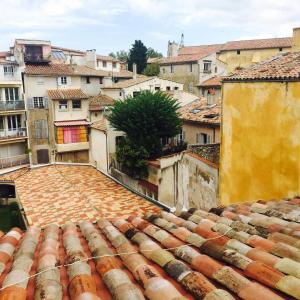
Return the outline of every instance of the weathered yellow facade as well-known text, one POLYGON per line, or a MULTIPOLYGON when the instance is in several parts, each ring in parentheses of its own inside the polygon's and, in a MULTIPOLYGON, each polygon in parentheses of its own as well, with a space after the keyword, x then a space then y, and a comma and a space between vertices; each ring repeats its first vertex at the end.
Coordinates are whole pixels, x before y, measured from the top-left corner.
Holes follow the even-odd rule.
POLYGON ((223 115, 221 137, 222 144, 221 149, 220 184, 220 199, 222 204, 226 205, 239 202, 276 199, 300 195, 300 82, 224 82, 223 87, 223 115))
MULTIPOLYGON (((244 50, 240 50, 240 54, 237 53, 237 50, 222 51, 218 56, 218 58, 222 61, 227 64, 227 73, 231 73, 231 72, 235 71, 235 69, 239 67, 244 68, 248 67, 253 64, 263 61, 271 57, 279 54, 282 53, 279 49, 280 48, 273 48, 271 49, 262 49, 244 50)), ((289 51, 292 49, 290 48, 281 48, 283 52, 284 51, 289 51)))

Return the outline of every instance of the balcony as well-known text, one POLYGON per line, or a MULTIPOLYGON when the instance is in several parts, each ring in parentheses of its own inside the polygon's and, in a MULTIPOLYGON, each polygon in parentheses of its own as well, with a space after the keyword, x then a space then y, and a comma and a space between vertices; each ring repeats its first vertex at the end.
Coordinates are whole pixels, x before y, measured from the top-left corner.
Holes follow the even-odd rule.
POLYGON ((89 142, 78 142, 76 143, 72 143, 60 144, 56 144, 56 149, 58 153, 65 152, 69 152, 85 150, 89 150, 89 142))
POLYGON ((10 111, 21 110, 25 110, 25 101, 21 100, 17 101, 0 101, 0 112, 10 111))
POLYGON ((8 141, 17 139, 18 140, 22 139, 27 138, 27 132, 26 128, 16 128, 14 129, 0 129, 0 143, 4 141, 8 141))
POLYGON ((27 154, 23 154, 21 155, 4 158, 0 158, 0 169, 12 167, 27 164, 29 164, 29 155, 27 154))

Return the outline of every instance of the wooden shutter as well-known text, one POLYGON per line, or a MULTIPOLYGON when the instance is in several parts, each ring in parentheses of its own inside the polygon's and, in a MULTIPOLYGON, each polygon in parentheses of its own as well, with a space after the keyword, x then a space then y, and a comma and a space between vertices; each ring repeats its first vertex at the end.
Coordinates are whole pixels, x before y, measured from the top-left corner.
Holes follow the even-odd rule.
POLYGON ((28 98, 27 99, 27 108, 29 109, 33 109, 34 108, 33 99, 32 97, 28 98))
POLYGON ((57 127, 56 131, 57 133, 57 143, 59 144, 63 144, 63 128, 61 127, 57 127))

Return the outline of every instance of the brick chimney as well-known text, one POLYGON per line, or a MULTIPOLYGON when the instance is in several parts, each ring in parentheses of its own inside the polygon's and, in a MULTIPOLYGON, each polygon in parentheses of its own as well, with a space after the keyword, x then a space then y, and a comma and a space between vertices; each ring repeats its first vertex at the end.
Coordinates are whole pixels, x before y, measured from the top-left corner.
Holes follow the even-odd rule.
POLYGON ((293 30, 292 47, 292 51, 300 51, 300 27, 296 27, 298 28, 294 28, 293 30))

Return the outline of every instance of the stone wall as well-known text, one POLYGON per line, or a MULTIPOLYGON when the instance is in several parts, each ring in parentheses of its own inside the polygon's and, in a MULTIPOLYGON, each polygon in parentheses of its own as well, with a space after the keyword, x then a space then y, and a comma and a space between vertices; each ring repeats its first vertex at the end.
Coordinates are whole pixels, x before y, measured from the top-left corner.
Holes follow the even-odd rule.
POLYGON ((214 144, 196 145, 189 145, 188 148, 190 150, 194 153, 199 155, 200 156, 213 163, 218 164, 219 164, 220 154, 220 144, 218 143, 214 144))

